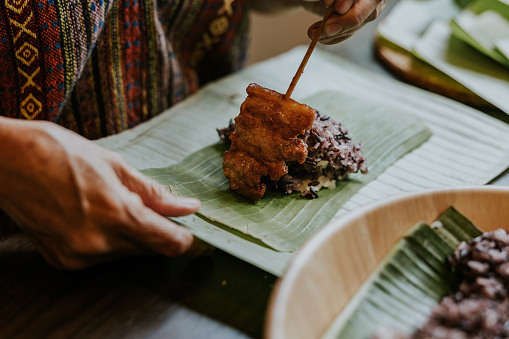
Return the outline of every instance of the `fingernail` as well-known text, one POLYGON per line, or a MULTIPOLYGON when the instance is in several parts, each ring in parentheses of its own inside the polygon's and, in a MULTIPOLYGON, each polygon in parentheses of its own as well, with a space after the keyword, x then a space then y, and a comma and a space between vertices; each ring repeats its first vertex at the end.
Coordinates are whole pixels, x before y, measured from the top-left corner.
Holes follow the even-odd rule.
POLYGON ((341 30, 341 25, 337 23, 333 23, 328 25, 325 27, 325 32, 327 36, 332 36, 338 34, 341 30))
POLYGON ((180 207, 181 206, 191 208, 196 208, 200 207, 201 203, 199 199, 188 197, 179 197, 178 199, 180 207))

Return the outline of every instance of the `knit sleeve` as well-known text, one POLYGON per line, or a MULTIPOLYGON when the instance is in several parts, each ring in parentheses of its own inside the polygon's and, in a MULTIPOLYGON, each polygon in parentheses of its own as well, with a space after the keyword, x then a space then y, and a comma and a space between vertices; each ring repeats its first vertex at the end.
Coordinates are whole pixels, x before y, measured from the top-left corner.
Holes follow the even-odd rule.
POLYGON ((106 17, 113 1, 97 0, 78 1, 58 0, 6 0, 0 8, 0 78, 0 114, 21 119, 40 119, 56 121, 66 100, 80 76, 101 32, 106 17))

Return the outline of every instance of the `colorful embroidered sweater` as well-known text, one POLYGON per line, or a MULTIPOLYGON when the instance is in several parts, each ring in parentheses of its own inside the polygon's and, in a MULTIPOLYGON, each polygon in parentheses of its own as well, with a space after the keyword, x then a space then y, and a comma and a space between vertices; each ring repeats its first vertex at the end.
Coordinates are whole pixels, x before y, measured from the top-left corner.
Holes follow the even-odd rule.
POLYGON ((150 118, 194 92, 203 84, 240 68, 245 58, 248 20, 245 0, 5 0, 0 9, 0 115, 23 119, 43 119, 53 121, 90 139, 94 139, 120 132, 150 118))

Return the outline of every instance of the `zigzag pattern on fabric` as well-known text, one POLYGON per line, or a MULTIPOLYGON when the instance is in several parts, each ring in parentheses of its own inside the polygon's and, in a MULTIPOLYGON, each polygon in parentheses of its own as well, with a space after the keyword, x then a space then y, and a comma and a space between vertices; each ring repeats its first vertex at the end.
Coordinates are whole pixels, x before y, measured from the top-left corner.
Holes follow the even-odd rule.
POLYGON ((246 13, 246 0, 88 0, 6 0, 0 7, 0 93, 0 114, 21 119, 43 119, 56 122, 89 138, 94 139, 122 131, 148 119, 194 92, 203 84, 240 68, 244 63, 248 21, 246 13))

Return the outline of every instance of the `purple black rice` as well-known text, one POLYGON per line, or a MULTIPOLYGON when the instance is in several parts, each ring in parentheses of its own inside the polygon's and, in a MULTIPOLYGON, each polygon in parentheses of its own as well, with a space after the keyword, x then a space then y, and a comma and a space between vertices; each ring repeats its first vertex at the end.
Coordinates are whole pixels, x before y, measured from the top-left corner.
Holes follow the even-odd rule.
MULTIPOLYGON (((495 231, 485 233, 469 242, 463 242, 459 244, 449 261, 462 280, 456 293, 444 297, 441 301, 433 310, 427 322, 409 337, 391 334, 391 338, 408 339, 498 339, 509 338, 509 235, 503 228, 495 231)), ((380 339, 387 337, 383 334, 378 334, 374 337, 380 339)))
MULTIPOLYGON (((287 163, 288 167, 288 174, 284 176, 274 183, 275 188, 287 195, 300 190, 303 196, 312 199, 319 197, 317 191, 323 187, 334 188, 336 180, 343 180, 351 173, 360 172, 364 174, 368 171, 362 147, 360 143, 356 145, 351 142, 351 137, 347 129, 341 124, 333 121, 330 117, 317 112, 311 130, 306 131, 304 135, 298 137, 305 141, 308 147, 308 155, 305 163, 291 162, 287 163)), ((235 129, 235 124, 232 119, 228 127, 217 130, 221 140, 225 142, 229 142, 229 136, 235 129)))

